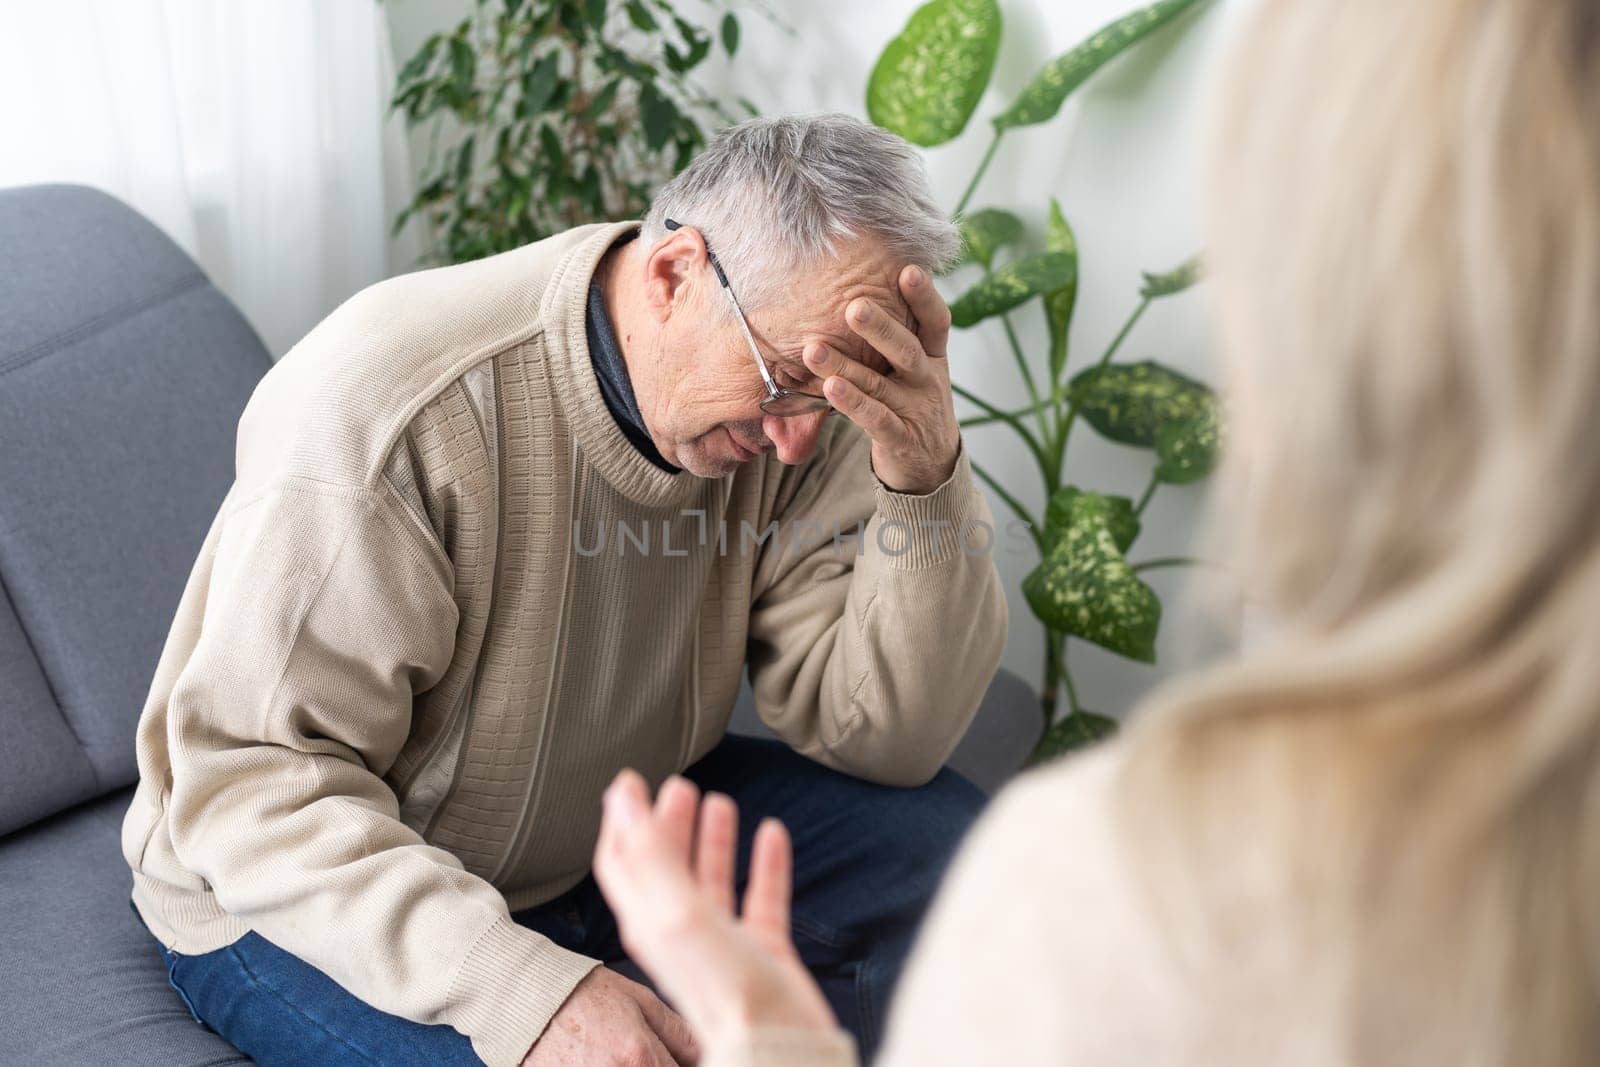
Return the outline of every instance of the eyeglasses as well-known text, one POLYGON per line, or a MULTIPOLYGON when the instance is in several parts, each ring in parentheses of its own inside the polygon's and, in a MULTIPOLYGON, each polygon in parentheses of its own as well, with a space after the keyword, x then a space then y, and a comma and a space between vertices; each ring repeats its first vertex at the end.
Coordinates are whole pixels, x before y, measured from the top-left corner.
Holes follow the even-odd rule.
MULTIPOLYGON (((822 411, 832 414, 834 409, 826 398, 799 390, 780 386, 775 381, 766 360, 760 352, 741 307, 717 258, 706 242, 707 257, 735 314, 767 390, 767 396, 759 405, 764 413, 781 417, 801 416, 822 411)), ((668 230, 678 230, 682 224, 668 217, 663 223, 668 230)))

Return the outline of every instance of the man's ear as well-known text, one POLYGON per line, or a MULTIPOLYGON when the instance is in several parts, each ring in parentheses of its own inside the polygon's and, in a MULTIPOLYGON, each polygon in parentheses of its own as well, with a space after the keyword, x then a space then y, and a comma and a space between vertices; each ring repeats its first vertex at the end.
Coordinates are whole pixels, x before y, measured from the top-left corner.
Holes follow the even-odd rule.
POLYGON ((691 290, 692 279, 701 275, 708 261, 705 243, 699 231, 691 227, 682 227, 669 232, 650 249, 645 262, 645 298, 651 314, 659 322, 665 322, 677 308, 681 307, 691 290))

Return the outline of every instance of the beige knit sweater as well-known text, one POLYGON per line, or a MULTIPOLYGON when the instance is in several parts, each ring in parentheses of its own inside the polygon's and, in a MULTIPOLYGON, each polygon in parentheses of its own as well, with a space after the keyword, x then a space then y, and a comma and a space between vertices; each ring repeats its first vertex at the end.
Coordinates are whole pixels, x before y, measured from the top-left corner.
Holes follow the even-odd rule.
POLYGON ((492 258, 393 278, 355 295, 299 343, 260 383, 239 424, 235 480, 210 528, 176 613, 136 735, 141 779, 122 829, 136 907, 157 937, 183 954, 216 950, 251 930, 315 966, 371 1005, 416 1021, 454 1025, 492 1067, 517 1064, 573 987, 596 964, 511 921, 508 913, 558 896, 586 874, 598 825, 600 792, 620 767, 635 766, 653 783, 697 760, 722 738, 747 660, 760 714, 791 746, 826 765, 883 783, 912 786, 932 777, 962 736, 998 663, 1007 628, 1003 590, 979 523, 993 523, 963 454, 950 480, 926 496, 890 492, 871 474, 868 439, 843 417, 830 418, 812 460, 790 468, 769 454, 718 480, 661 471, 638 453, 606 409, 586 350, 586 288, 604 250, 636 222, 588 225, 492 258))

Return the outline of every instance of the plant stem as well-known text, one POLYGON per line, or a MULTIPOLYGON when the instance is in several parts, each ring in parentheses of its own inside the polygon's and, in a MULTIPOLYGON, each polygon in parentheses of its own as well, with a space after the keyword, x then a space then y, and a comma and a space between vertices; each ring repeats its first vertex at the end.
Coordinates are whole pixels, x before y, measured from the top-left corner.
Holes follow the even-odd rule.
POLYGON ((954 394, 992 413, 996 419, 1003 421, 1017 432, 1023 439, 1039 466, 1042 474, 1049 481, 1051 466, 1050 458, 1041 444, 1023 422, 1005 413, 959 385, 952 383, 951 387, 954 394))
POLYGON ((1131 565, 1131 570, 1135 573, 1161 568, 1178 566, 1201 565, 1204 561, 1191 557, 1163 557, 1144 561, 1131 565))
POLYGON ((1064 688, 1068 698, 1069 710, 1073 712, 1080 710, 1066 655, 1067 646, 1065 634, 1045 626, 1045 677, 1041 692, 1041 709, 1044 730, 1048 731, 1054 723, 1056 708, 1059 701, 1059 690, 1064 688))
POLYGON ((1098 365, 1102 366, 1109 362, 1135 324, 1152 302, 1153 297, 1145 296, 1116 335, 1098 365))
POLYGON ((1135 507, 1134 512, 1136 517, 1141 516, 1160 483, 1157 473, 1153 472, 1147 486, 1135 507))
POLYGON ((1023 505, 1008 492, 976 461, 971 461, 972 471, 979 476, 1013 512, 1019 518, 1028 526, 1029 532, 1039 550, 1043 553, 1043 541, 1039 525, 1023 505))
POLYGON ((1067 646, 1063 637, 1061 649, 1059 653, 1060 673, 1068 698, 1070 712, 1076 713, 1082 710, 1072 679, 1066 656, 1067 646))
POLYGON ((1030 405, 1008 412, 997 410, 994 415, 973 416, 960 420, 960 424, 963 428, 984 425, 1001 420, 1005 416, 1017 418, 1025 417, 1043 408, 1048 408, 1067 395, 1066 386, 1057 386, 1049 397, 1043 398, 1038 405, 1030 405))
POLYGON ((967 204, 988 167, 995 153, 1002 135, 1002 131, 996 130, 994 136, 952 215, 960 216, 967 204))
MULTIPOLYGON (((1020 408, 1009 412, 997 411, 993 414, 971 417, 961 420, 960 424, 963 428, 983 425, 999 420, 1002 415, 1020 418, 1025 417, 1038 410, 1042 406, 1049 406, 1066 397, 1069 392, 1069 383, 1059 383, 1053 390, 1050 396, 1042 399, 1039 403, 1020 408)), ((1096 366, 1103 366, 1113 355, 1131 328, 1149 302, 1148 298, 1139 305, 1121 329, 1109 348, 1102 356, 1096 366)))
POLYGON ((1051 442, 1052 436, 1036 384, 1017 336, 1007 314, 1002 313, 1001 318, 1010 346, 1028 391, 1031 402, 1038 419, 1041 440, 1047 443, 1051 442))
POLYGON ((1055 632, 1047 624, 1044 628, 1045 644, 1045 669, 1040 694, 1040 707, 1043 723, 1043 729, 1046 733, 1053 723, 1055 709, 1058 702, 1060 672, 1059 647, 1055 632))

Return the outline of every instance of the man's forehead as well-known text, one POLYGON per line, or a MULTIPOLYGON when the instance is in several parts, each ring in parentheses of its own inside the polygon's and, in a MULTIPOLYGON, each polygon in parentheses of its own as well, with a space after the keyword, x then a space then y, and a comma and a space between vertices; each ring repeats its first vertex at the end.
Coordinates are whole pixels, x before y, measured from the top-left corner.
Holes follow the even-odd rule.
POLYGON ((851 302, 858 298, 866 298, 902 325, 915 332, 916 326, 910 306, 899 290, 897 281, 900 269, 879 255, 847 255, 799 279, 793 290, 796 296, 786 328, 779 326, 780 346, 797 362, 802 344, 813 339, 823 340, 849 357, 880 370, 888 370, 888 364, 848 322, 846 312, 851 302))

